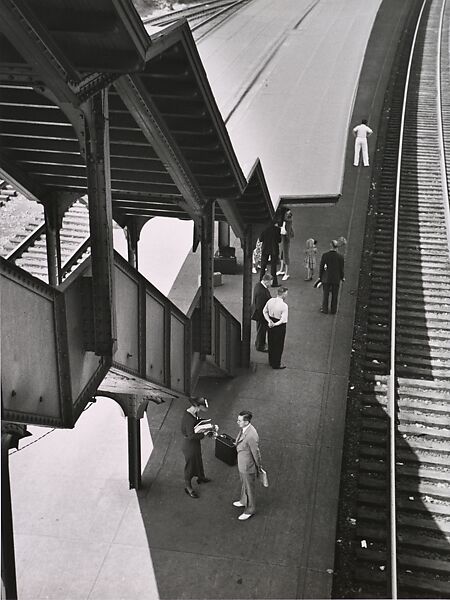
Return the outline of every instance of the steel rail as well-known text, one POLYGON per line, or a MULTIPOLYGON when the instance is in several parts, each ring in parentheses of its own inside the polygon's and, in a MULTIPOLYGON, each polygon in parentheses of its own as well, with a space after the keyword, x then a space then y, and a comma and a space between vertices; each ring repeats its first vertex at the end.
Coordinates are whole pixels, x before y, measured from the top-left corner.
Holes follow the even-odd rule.
POLYGON ((438 135, 440 160, 441 179, 447 235, 448 254, 450 258, 450 210, 448 184, 448 177, 446 165, 446 155, 444 141, 444 129, 442 113, 442 97, 441 90, 442 82, 441 78, 442 64, 442 46, 443 42, 442 35, 445 7, 446 9, 446 0, 442 2, 438 31, 438 40, 437 45, 438 51, 436 65, 437 95, 436 97, 437 107, 438 135))
POLYGON ((391 305, 390 360, 389 380, 387 394, 387 402, 389 421, 388 451, 389 455, 389 523, 390 545, 390 599, 397 600, 398 596, 397 555, 397 522, 396 499, 396 387, 396 330, 398 246, 399 217, 401 177, 403 142, 405 130, 406 107, 408 98, 410 77, 418 33, 427 0, 424 0, 417 20, 409 57, 403 96, 399 141, 394 210, 394 218, 391 290, 392 288, 391 305))
MULTIPOLYGON (((250 2, 250 0, 237 0, 234 2, 226 6, 221 10, 208 17, 203 21, 199 23, 192 27, 193 32, 201 27, 205 25, 229 11, 238 5, 243 4, 250 2)), ((205 34, 210 32, 208 30, 205 34)))
POLYGON ((189 21, 199 21, 191 26, 191 30, 193 34, 197 31, 196 41, 197 42, 210 33, 223 22, 224 18, 217 23, 213 23, 230 12, 236 12, 241 5, 247 4, 253 0, 238 0, 226 2, 223 0, 215 0, 215 2, 211 1, 194 5, 190 7, 155 17, 150 16, 143 19, 143 23, 147 25, 162 26, 167 26, 182 18, 186 18, 189 21), (205 31, 199 32, 198 30, 209 24, 212 26, 205 31), (207 15, 205 16, 202 20, 202 15, 207 15), (215 9, 214 4, 218 7, 215 9))
POLYGON ((147 25, 162 26, 170 24, 182 18, 186 18, 186 19, 199 17, 203 13, 211 13, 214 9, 214 5, 222 5, 226 6, 233 2, 231 0, 206 0, 206 1, 191 5, 181 9, 158 15, 159 16, 154 17, 150 15, 142 19, 143 23, 147 25))

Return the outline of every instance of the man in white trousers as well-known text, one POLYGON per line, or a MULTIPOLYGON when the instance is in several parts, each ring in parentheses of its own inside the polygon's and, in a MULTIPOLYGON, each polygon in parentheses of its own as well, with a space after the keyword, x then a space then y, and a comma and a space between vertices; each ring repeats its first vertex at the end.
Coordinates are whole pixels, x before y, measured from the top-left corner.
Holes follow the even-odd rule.
POLYGON ((362 149, 363 158, 363 162, 364 166, 369 166, 369 162, 368 147, 367 138, 374 132, 367 126, 367 119, 362 119, 361 125, 356 126, 353 130, 353 134, 355 138, 354 159, 354 166, 359 166, 359 160, 360 152, 362 149))

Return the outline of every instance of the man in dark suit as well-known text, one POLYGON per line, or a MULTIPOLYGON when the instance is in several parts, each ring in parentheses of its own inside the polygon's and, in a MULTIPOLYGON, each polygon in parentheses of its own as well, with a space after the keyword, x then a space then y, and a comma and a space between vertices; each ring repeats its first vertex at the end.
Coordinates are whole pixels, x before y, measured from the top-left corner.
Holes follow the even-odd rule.
POLYGON ((330 250, 322 255, 319 274, 319 278, 323 285, 323 298, 321 312, 327 314, 328 312, 329 297, 331 292, 331 302, 330 313, 335 314, 337 310, 338 297, 340 284, 341 281, 345 281, 344 272, 344 257, 337 252, 338 244, 337 240, 332 240, 330 244, 330 250))
POLYGON ((267 329, 268 327, 267 322, 263 315, 263 309, 268 300, 272 297, 268 288, 271 285, 272 277, 269 273, 265 273, 261 281, 255 284, 253 294, 253 300, 251 308, 251 318, 256 321, 256 335, 255 346, 257 351, 263 352, 267 352, 266 339, 267 329))
POLYGON ((261 253, 261 260, 260 281, 265 273, 269 258, 271 263, 272 287, 278 287, 279 285, 277 279, 277 265, 279 257, 279 245, 281 241, 281 236, 279 223, 274 222, 262 232, 259 238, 262 244, 261 253))

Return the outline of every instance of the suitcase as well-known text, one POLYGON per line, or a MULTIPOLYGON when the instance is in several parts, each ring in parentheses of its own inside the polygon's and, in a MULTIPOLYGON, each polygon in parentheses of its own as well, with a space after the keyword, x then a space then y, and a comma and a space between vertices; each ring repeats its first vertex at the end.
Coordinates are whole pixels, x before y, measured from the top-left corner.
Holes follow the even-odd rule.
POLYGON ((236 448, 234 444, 235 440, 234 438, 226 434, 221 434, 216 437, 215 448, 215 456, 227 464, 231 466, 236 465, 237 461, 237 453, 236 448))
POLYGON ((216 256, 214 259, 214 271, 219 272, 223 274, 236 274, 237 270, 237 264, 236 257, 228 257, 216 256))

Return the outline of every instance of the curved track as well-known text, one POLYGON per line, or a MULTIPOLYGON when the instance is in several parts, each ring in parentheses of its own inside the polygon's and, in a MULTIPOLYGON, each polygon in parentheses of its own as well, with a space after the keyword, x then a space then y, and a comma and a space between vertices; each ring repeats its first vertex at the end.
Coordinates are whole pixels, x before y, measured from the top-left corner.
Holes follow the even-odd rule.
MULTIPOLYGON (((406 106, 400 180, 397 277, 396 364, 396 490, 398 597, 450 597, 450 270, 447 224, 443 186, 448 189, 448 181, 442 181, 439 138, 437 57, 442 0, 426 2, 416 41, 406 106)), ((359 450, 347 452, 347 478, 357 481, 351 488, 358 498, 344 509, 346 525, 342 525, 338 548, 352 548, 352 573, 347 585, 357 597, 393 597, 389 589, 388 496, 389 472, 387 446, 388 425, 387 390, 390 356, 390 318, 394 209, 404 77, 399 72, 392 98, 385 145, 377 188, 376 214, 372 217, 375 227, 370 253, 370 290, 366 296, 367 303, 364 354, 356 358, 355 367, 360 373, 350 385, 358 434, 350 443, 359 450)), ((449 145, 450 110, 449 106, 450 90, 448 66, 448 27, 450 12, 448 4, 445 12, 441 72, 443 128, 449 145)))

